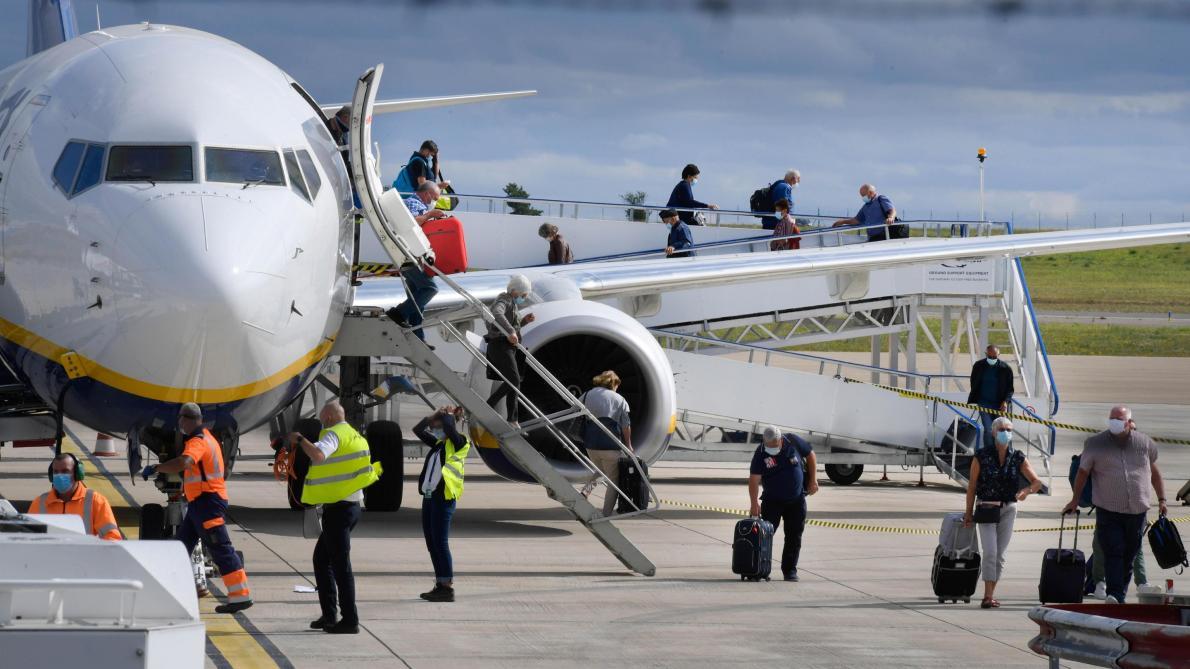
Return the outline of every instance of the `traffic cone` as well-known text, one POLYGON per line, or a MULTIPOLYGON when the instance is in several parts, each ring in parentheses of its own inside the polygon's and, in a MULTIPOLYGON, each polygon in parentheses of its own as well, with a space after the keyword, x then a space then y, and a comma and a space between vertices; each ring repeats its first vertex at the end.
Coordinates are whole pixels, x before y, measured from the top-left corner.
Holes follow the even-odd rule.
POLYGON ((97 433, 93 453, 96 456, 104 456, 109 457, 117 455, 113 436, 105 433, 97 433))

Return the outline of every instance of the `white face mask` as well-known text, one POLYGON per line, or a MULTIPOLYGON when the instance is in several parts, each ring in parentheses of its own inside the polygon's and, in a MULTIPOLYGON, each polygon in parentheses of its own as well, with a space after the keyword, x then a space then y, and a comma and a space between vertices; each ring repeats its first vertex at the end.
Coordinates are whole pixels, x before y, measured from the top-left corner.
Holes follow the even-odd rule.
POLYGON ((699 179, 696 177, 692 179, 692 184, 697 184, 699 179))
POLYGON ((988 364, 991 365, 995 365, 997 362, 997 358, 993 357, 987 357, 986 359, 988 364))
POLYGON ((1127 421, 1122 419, 1116 419, 1112 418, 1108 420, 1108 428, 1112 435, 1117 435, 1122 434, 1126 428, 1127 421))
POLYGON ((764 449, 767 454, 771 456, 775 456, 779 454, 782 448, 778 447, 773 447, 771 448, 766 446, 764 449))

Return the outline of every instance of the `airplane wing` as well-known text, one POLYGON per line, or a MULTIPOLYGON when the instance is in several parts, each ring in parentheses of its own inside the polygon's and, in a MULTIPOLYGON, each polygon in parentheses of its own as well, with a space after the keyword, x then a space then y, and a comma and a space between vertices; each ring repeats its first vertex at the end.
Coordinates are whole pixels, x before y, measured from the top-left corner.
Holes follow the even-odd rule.
MULTIPOLYGON (((655 259, 471 272, 451 276, 465 290, 483 301, 492 300, 504 289, 511 274, 524 273, 538 286, 549 293, 545 298, 568 297, 601 298, 662 293, 674 290, 841 272, 856 272, 927 263, 1069 253, 1190 241, 1190 223, 1169 224, 965 238, 897 240, 809 250, 720 255, 678 259, 655 259)), ((366 280, 356 291, 354 307, 390 307, 403 300, 406 294, 398 277, 366 280)), ((429 305, 427 311, 445 311, 463 306, 462 298, 445 286, 429 305)))
MULTIPOLYGON (((451 96, 447 96, 376 101, 372 107, 373 114, 380 114, 428 109, 449 106, 512 99, 536 95, 537 91, 533 90, 515 91, 451 96)), ((320 108, 328 117, 335 114, 345 103, 319 104, 320 108)))

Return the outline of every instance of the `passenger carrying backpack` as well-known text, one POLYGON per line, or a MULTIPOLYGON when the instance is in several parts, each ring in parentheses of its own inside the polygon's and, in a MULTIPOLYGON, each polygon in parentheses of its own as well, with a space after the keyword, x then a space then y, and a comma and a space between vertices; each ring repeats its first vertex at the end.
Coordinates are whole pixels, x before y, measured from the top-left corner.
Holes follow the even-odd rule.
MULTIPOLYGON (((749 200, 750 211, 755 212, 767 212, 772 211, 773 207, 771 200, 771 185, 767 185, 754 191, 749 200)), ((764 218, 763 214, 756 217, 764 218)))
POLYGON ((1186 550, 1176 527, 1166 516, 1162 515, 1149 527, 1148 536, 1151 549, 1159 565, 1164 569, 1179 567, 1179 575, 1184 567, 1190 566, 1186 550))

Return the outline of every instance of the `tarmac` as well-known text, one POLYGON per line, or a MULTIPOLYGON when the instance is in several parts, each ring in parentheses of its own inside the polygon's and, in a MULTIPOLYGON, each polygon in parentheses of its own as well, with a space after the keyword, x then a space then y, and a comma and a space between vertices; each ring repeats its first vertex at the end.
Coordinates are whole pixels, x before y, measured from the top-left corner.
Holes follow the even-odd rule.
MULTIPOLYGON (((314 542, 301 537, 301 515, 287 507, 283 485, 273 479, 265 436, 257 431, 242 439, 243 454, 230 481, 232 540, 244 554, 256 606, 237 616, 213 615, 214 600, 201 601, 208 628, 207 667, 324 667, 341 663, 359 667, 688 667, 692 666, 907 667, 1043 667, 1047 661, 1026 648, 1038 629, 1025 615, 1035 605, 1042 551, 1058 543, 1059 510, 1069 497, 1066 470, 1085 435, 1060 431, 1051 497, 1035 496, 1022 503, 1004 577, 996 591, 1003 608, 983 611, 977 603, 939 604, 931 591, 929 572, 942 513, 962 509, 963 490, 929 467, 919 489, 918 472, 889 467, 887 482, 871 471, 852 486, 835 486, 819 471, 820 492, 809 499, 811 525, 805 531, 799 582, 742 582, 731 573, 729 542, 737 515, 692 506, 742 511, 748 505, 743 465, 659 461, 650 471, 664 505, 655 514, 616 523, 657 565, 656 577, 633 576, 537 486, 503 482, 474 459, 468 461, 466 491, 455 516, 452 538, 458 601, 432 604, 417 597, 433 584, 413 485, 420 462, 408 460, 404 507, 397 513, 366 513, 352 540, 362 634, 334 637, 306 627, 319 613, 315 594, 295 592, 295 586, 312 586, 311 555, 314 542)), ((1063 398, 1059 420, 1096 427, 1104 424, 1110 404, 1130 401, 1140 428, 1154 435, 1190 438, 1190 359, 1052 358, 1063 398)), ((112 500, 124 531, 136 535, 135 504, 160 501, 158 492, 142 480, 131 486, 123 458, 88 458, 89 482, 112 500)), ((0 463, 0 491, 20 507, 45 489, 45 449, 4 449, 0 463)), ((1170 499, 1190 475, 1190 446, 1163 446, 1159 462, 1170 499)), ((1149 555, 1150 581, 1173 578, 1181 589, 1190 588, 1190 577, 1160 570, 1149 555)), ((73 425, 72 440, 86 452, 94 433, 73 425)), ((1190 507, 1172 507, 1171 517, 1190 520, 1190 507)), ((1078 545, 1089 553, 1091 534, 1083 530, 1078 545)))

